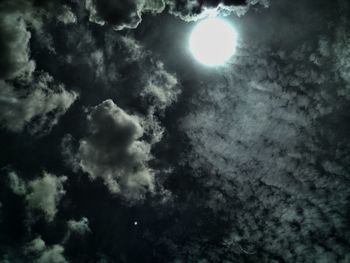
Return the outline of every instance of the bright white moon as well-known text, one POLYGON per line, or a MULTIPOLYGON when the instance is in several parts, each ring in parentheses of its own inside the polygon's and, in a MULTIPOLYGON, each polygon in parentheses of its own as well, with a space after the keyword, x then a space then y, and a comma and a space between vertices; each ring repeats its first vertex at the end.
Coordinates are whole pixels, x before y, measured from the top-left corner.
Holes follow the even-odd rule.
POLYGON ((190 37, 190 50, 195 58, 200 62, 205 65, 210 66, 217 66, 225 64, 236 51, 236 46, 237 34, 234 28, 226 21, 222 19, 216 18, 208 18, 198 23, 193 30, 190 37))

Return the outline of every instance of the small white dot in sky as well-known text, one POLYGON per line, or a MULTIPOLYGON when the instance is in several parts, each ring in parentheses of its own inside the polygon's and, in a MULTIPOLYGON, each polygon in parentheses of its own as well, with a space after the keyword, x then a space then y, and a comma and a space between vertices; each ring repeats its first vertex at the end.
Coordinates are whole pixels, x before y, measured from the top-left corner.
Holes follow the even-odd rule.
POLYGON ((138 221, 134 221, 134 225, 137 226, 138 225, 138 221))

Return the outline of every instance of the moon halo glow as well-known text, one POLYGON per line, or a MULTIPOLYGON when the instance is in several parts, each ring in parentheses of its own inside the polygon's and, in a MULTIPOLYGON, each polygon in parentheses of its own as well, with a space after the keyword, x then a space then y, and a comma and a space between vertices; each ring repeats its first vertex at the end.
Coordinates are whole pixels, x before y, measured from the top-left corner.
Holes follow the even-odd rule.
POLYGON ((189 43, 190 50, 195 59, 201 63, 207 66, 218 66, 223 65, 234 55, 236 50, 237 32, 229 22, 223 19, 215 17, 211 17, 203 20, 198 23, 194 28, 190 36, 189 43))

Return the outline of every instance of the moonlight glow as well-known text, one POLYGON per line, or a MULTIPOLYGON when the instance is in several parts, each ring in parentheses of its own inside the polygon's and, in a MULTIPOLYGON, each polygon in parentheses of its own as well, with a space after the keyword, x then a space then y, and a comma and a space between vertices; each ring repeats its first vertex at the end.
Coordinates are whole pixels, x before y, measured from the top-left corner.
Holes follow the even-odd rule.
POLYGON ((208 66, 217 66, 225 64, 235 52, 236 48, 236 44, 237 34, 234 28, 226 21, 222 19, 216 18, 208 18, 198 23, 192 32, 190 39, 190 49, 194 57, 200 62, 208 66))

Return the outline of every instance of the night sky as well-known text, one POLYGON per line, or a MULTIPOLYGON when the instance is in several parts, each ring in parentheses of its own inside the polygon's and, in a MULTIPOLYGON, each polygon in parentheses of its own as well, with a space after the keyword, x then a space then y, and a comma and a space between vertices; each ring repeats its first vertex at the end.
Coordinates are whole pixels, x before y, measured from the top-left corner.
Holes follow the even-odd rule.
POLYGON ((19 0, 0 0, 0 263, 350 263, 350 2, 346 0, 19 0), (237 32, 236 53, 223 65, 211 67, 202 64, 194 58, 189 49, 189 39, 194 26, 214 14, 233 26, 237 32))

